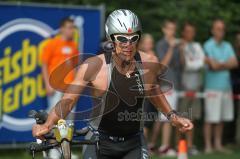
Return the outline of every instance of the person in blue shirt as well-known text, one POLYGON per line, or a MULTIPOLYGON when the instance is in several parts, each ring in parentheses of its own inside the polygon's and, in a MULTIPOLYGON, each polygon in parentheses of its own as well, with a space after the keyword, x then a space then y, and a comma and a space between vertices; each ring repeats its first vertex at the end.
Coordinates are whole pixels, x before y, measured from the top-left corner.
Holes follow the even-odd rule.
POLYGON ((211 142, 212 132, 214 137, 214 147, 216 151, 227 152, 228 150, 223 147, 222 142, 222 137, 224 124, 222 123, 233 120, 234 113, 232 95, 230 76, 230 69, 237 67, 238 63, 232 46, 229 42, 223 40, 225 33, 225 25, 223 21, 218 19, 213 22, 212 29, 212 37, 204 43, 204 48, 206 56, 205 61, 207 65, 206 69, 205 80, 204 88, 206 93, 205 104, 205 122, 204 127, 205 149, 205 153, 212 153, 213 147, 211 142))

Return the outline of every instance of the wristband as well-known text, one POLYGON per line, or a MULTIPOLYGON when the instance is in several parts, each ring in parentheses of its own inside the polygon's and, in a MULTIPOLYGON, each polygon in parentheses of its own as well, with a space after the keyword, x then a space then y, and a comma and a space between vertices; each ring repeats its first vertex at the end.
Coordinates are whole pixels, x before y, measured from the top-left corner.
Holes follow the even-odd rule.
POLYGON ((171 119, 172 115, 177 115, 177 111, 173 110, 172 110, 166 114, 166 117, 169 121, 171 119))

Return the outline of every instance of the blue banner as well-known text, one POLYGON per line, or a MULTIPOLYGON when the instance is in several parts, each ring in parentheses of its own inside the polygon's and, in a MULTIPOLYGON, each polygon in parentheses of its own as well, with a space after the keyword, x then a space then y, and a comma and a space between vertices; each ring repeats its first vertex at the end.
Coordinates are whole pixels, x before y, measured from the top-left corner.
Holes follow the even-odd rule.
MULTIPOLYGON (((74 7, 75 8, 62 8, 50 6, 45 6, 13 5, 5 5, 1 4, 0 7, 0 69, 0 114, 0 144, 11 143, 26 142, 33 141, 31 130, 34 120, 28 118, 28 112, 32 109, 38 110, 47 108, 46 95, 41 73, 41 64, 39 60, 39 54, 44 44, 46 38, 50 37, 57 33, 60 20, 65 17, 72 17, 77 27, 75 35, 75 39, 78 43, 80 52, 95 53, 99 50, 100 34, 101 10, 92 8, 87 9, 74 7)), ((89 104, 89 100, 85 99, 81 101, 85 106, 89 104)))

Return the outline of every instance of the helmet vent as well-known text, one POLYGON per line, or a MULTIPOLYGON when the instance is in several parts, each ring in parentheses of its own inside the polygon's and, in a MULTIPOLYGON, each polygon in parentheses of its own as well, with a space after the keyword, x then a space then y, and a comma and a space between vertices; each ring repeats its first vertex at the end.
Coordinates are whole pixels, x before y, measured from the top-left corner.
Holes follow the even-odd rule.
POLYGON ((120 22, 121 28, 122 26, 122 25, 119 19, 117 17, 119 24, 120 22))
POLYGON ((121 10, 125 16, 127 16, 127 12, 126 14, 125 10, 121 9, 123 10, 121 10))
POLYGON ((124 22, 123 24, 124 26, 127 31, 127 28, 124 22))

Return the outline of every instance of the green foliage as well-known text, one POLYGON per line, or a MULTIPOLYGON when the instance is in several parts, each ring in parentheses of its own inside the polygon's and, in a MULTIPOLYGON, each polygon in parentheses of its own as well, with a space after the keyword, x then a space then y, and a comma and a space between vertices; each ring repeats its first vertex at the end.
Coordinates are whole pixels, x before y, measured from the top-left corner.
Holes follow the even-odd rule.
MULTIPOLYGON (((179 25, 178 35, 180 35, 180 30, 183 23, 187 21, 194 23, 197 27, 198 34, 196 39, 202 42, 209 38, 210 34, 210 30, 211 24, 213 19, 220 18, 224 19, 226 23, 227 29, 227 39, 232 41, 237 31, 239 31, 240 17, 240 2, 237 0, 167 0, 169 1, 163 0, 104 0, 60 0, 28 0, 26 1, 45 3, 58 3, 67 4, 90 5, 96 5, 105 4, 106 8, 106 16, 115 9, 124 8, 130 9, 137 13, 140 18, 142 22, 144 32, 151 33, 155 39, 159 39, 162 35, 161 30, 161 26, 164 20, 169 18, 177 21, 179 25)), ((27 0, 22 0, 23 3, 27 0)))

